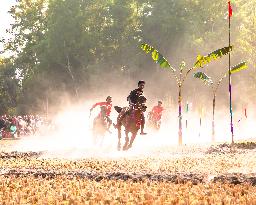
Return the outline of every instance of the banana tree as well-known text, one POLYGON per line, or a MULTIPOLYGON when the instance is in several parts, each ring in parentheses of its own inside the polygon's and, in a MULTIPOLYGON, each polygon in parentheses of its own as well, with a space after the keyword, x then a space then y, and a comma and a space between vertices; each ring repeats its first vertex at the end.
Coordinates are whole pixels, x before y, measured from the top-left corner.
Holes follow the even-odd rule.
POLYGON ((212 52, 205 56, 198 55, 195 64, 190 68, 185 69, 186 65, 186 64, 183 60, 179 66, 179 71, 176 71, 170 64, 162 54, 158 52, 155 48, 145 43, 144 43, 142 44, 141 45, 141 49, 147 53, 151 54, 152 58, 156 63, 160 65, 160 67, 165 69, 169 69, 174 76, 176 80, 178 88, 178 114, 179 122, 178 141, 179 145, 182 145, 182 108, 181 110, 182 104, 182 87, 184 83, 185 80, 190 72, 194 69, 201 68, 209 63, 214 60, 216 60, 227 54, 232 50, 232 46, 222 48, 212 52))
MULTIPOLYGON (((226 74, 225 72, 215 85, 212 79, 203 72, 196 72, 198 73, 194 73, 194 77, 199 79, 203 81, 206 85, 210 85, 213 95, 212 106, 212 142, 216 141, 215 140, 215 112, 216 94, 218 89, 222 81, 226 76, 227 78, 227 72, 226 74)), ((232 67, 230 71, 231 73, 232 74, 238 72, 247 68, 247 66, 246 62, 242 62, 232 67)))

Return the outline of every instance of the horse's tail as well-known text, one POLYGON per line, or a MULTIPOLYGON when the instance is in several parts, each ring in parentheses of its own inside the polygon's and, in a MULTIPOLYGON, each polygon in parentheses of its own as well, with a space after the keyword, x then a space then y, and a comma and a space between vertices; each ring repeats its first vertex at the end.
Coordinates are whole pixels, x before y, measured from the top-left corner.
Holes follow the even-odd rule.
POLYGON ((114 106, 114 108, 119 114, 122 110, 122 108, 118 106, 114 106))

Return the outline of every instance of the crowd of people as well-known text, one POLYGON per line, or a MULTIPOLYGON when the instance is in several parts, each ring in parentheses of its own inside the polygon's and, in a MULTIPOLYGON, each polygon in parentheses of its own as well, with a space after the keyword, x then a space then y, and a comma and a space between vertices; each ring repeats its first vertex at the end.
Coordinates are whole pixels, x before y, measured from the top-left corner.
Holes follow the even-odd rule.
MULTIPOLYGON (((49 127, 51 123, 44 117, 37 115, 12 116, 9 115, 2 115, 0 118, 0 139, 5 138, 18 138, 20 137, 34 135, 41 131, 43 126, 49 127)), ((143 90, 145 85, 145 81, 138 81, 138 88, 131 91, 127 99, 129 103, 129 107, 128 111, 118 118, 117 123, 112 125, 116 128, 121 127, 121 122, 125 115, 129 115, 135 108, 138 103, 139 97, 143 95, 143 90)), ((158 105, 153 107, 153 108, 149 113, 148 119, 151 124, 157 124, 156 128, 158 129, 160 128, 162 113, 163 112, 162 101, 158 101, 158 105)), ((110 119, 110 115, 112 107, 112 98, 113 97, 109 96, 106 98, 106 102, 100 102, 95 104, 91 107, 90 112, 97 106, 104 107, 105 112, 104 116, 106 119, 108 125, 108 129, 112 124, 112 120, 110 119)), ((142 135, 148 134, 144 132, 145 119, 143 111, 141 115, 141 121, 140 126, 142 135)), ((99 114, 98 118, 101 115, 99 114)))
POLYGON ((0 139, 5 138, 17 138, 25 136, 29 136, 37 134, 41 131, 43 126, 48 126, 49 123, 46 118, 38 115, 30 115, 18 116, 2 115, 4 116, 0 116, 0 139))

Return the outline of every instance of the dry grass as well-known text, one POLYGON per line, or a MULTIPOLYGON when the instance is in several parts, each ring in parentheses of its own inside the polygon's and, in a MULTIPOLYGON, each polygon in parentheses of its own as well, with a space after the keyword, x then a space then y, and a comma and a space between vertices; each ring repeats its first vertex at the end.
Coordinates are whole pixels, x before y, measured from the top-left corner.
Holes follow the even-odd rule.
MULTIPOLYGON (((207 181, 196 183, 190 180, 179 184, 179 180, 173 183, 163 179, 159 180, 153 180, 149 177, 141 177, 138 181, 131 178, 122 180, 103 177, 99 180, 92 178, 84 177, 77 175, 70 176, 70 173, 86 172, 101 176, 111 173, 125 173, 133 176, 147 174, 152 175, 156 174, 160 176, 185 173, 199 174, 206 179, 213 175, 221 175, 235 172, 255 174, 256 160, 255 150, 245 150, 232 153, 217 153, 205 154, 196 150, 181 152, 177 149, 176 154, 171 154, 165 158, 160 156, 148 157, 134 157, 128 158, 122 157, 115 159, 105 158, 107 159, 97 158, 74 160, 56 158, 56 159, 43 158, 32 154, 22 155, 18 153, 10 153, 2 154, 0 158, 0 165, 1 169, 0 178, 0 205, 33 204, 166 204, 196 204, 214 204, 218 205, 227 204, 229 205, 246 204, 256 205, 256 187, 246 183, 235 185, 226 183, 207 181), (37 173, 46 173, 44 177, 37 173)), ((1 151, 5 151, 16 141, 1 141, 1 151)))
POLYGON ((191 183, 183 184, 176 184, 164 182, 154 182, 146 180, 142 182, 122 181, 104 180, 97 182, 93 180, 81 179, 80 178, 68 179, 66 177, 60 176, 50 180, 41 178, 25 177, 14 178, 12 177, 2 177, 0 179, 0 188, 1 192, 0 197, 1 204, 185 204, 221 204, 219 205, 226 204, 256 204, 256 188, 248 185, 232 185, 216 183, 193 185, 191 183))

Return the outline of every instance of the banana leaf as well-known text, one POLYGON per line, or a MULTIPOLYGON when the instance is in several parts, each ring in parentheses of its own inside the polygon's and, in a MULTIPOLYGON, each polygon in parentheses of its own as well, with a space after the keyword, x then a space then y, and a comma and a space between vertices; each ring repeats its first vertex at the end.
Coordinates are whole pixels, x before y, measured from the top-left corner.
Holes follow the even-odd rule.
POLYGON ((197 55, 199 56, 197 56, 197 60, 195 64, 194 63, 194 68, 196 68, 203 67, 203 66, 208 64, 209 63, 213 60, 215 60, 222 57, 222 56, 227 54, 232 51, 232 46, 228 47, 225 47, 217 50, 210 53, 206 56, 197 55))
POLYGON ((247 62, 242 62, 232 67, 230 71, 231 74, 235 73, 248 68, 247 64, 245 63, 247 62))
POLYGON ((202 80, 207 84, 213 84, 213 82, 210 77, 205 74, 206 73, 200 72, 196 72, 198 73, 194 73, 194 77, 202 80))
POLYGON ((169 68, 173 70, 174 71, 176 70, 174 69, 173 69, 169 63, 164 56, 160 53, 153 47, 147 44, 141 44, 141 49, 144 50, 147 54, 151 52, 152 56, 152 59, 157 63, 161 66, 159 67, 165 68, 169 68))

